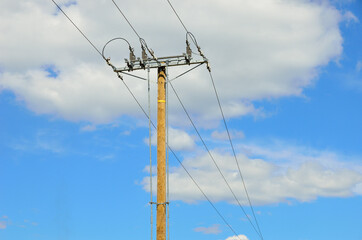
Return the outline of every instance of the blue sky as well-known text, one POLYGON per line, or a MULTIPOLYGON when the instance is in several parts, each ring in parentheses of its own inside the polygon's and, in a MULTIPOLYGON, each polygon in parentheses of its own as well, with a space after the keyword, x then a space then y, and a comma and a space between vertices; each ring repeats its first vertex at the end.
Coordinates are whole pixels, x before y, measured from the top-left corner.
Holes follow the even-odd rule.
MULTIPOLYGON (((175 2, 174 5, 187 27, 195 36, 209 60, 245 180, 264 239, 294 240, 341 239, 362 240, 362 137, 362 49, 359 42, 362 37, 362 2, 358 0, 334 1, 275 0, 245 1, 198 0, 175 2)), ((0 3, 0 198, 0 240, 47 240, 146 239, 150 237, 148 121, 118 78, 86 41, 50 1, 46 3, 41 0, 17 2, 6 0, 0 3)), ((238 239, 195 187, 174 157, 170 156, 170 239, 254 240, 260 239, 235 201, 209 157, 172 92, 170 92, 170 145, 198 183, 239 236, 238 239)), ((220 167, 240 201, 244 203, 246 199, 225 131, 207 70, 201 66, 173 83, 220 167)), ((118 2, 134 26, 157 56, 184 53, 185 32, 166 1, 150 2, 125 0, 118 2), (155 4, 163 14, 154 14, 155 4)), ((117 11, 111 1, 59 1, 62 7, 99 49, 112 37, 126 37, 140 56, 138 39, 117 11)), ((147 106, 147 82, 124 76, 125 80, 143 105, 147 106)), ((120 42, 109 46, 106 52, 117 66, 122 66, 124 57, 128 57, 127 46, 120 42)), ((156 72, 152 71, 152 119, 156 120, 155 104, 156 72)), ((169 69, 171 78, 188 68, 169 69)), ((251 209, 245 204, 245 211, 251 216, 251 209)), ((153 144, 153 162, 157 158, 153 144)), ((146 72, 137 72, 141 76, 146 77, 146 72)))

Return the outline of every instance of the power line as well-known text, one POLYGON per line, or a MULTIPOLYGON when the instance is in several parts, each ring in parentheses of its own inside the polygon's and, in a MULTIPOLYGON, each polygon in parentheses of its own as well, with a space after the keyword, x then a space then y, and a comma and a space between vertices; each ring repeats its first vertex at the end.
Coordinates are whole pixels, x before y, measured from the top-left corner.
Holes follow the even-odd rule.
POLYGON ((189 32, 185 25, 178 14, 173 6, 169 0, 167 0, 167 1, 175 14, 184 28, 186 32, 189 32))
POLYGON ((209 72, 213 87, 217 100, 221 113, 223 120, 225 128, 227 132, 228 137, 232 150, 238 169, 243 185, 249 204, 252 211, 253 216, 257 226, 261 239, 263 239, 263 236, 255 214, 254 209, 251 202, 244 179, 237 157, 234 147, 231 137, 226 121, 222 107, 220 101, 219 97, 214 81, 211 71, 209 71, 209 72))
POLYGON ((131 23, 122 11, 114 0, 112 0, 112 1, 120 13, 124 18, 132 29, 139 39, 139 40, 141 44, 142 49, 145 51, 146 48, 149 53, 150 53, 153 58, 157 60, 157 59, 154 54, 154 51, 148 47, 148 46, 145 40, 140 36, 131 23))
POLYGON ((213 162, 228 187, 234 198, 237 201, 238 205, 241 209, 256 232, 260 235, 248 215, 245 211, 240 202, 236 196, 230 185, 222 172, 220 168, 216 162, 214 158, 206 144, 197 128, 190 116, 178 94, 173 86, 171 82, 170 81, 170 85, 174 92, 184 111, 193 127, 200 139, 205 148, 213 162))
MULTIPOLYGON (((205 193, 192 176, 187 169, 182 163, 180 159, 178 158, 176 154, 170 146, 168 146, 170 150, 176 159, 183 168, 190 178, 213 208, 224 222, 230 229, 238 238, 240 240, 241 240, 238 235, 228 222, 226 220, 221 213, 207 196, 205 193)), ((127 89, 140 108, 144 114, 149 120, 149 121, 154 128, 157 129, 155 125, 138 100, 124 80, 123 80, 119 74, 117 74, 119 78, 120 78, 127 89)), ((95 46, 86 36, 77 26, 68 16, 54 0, 51 1, 58 7, 58 8, 68 19, 87 40, 100 55, 103 59, 104 58, 101 52, 95 46)), ((134 75, 128 74, 134 77, 139 77, 134 75)), ((109 64, 109 61, 106 62, 109 64)))
MULTIPOLYGON (((194 35, 189 31, 188 30, 180 17, 170 1, 168 0, 167 1, 175 14, 179 20, 186 32, 186 43, 189 47, 189 43, 188 41, 189 37, 190 37, 192 41, 195 45, 196 46, 200 56, 203 56, 201 57, 206 58, 202 52, 200 46, 198 44, 196 39, 194 35)), ((209 67, 207 64, 207 68, 209 69, 209 67)))
POLYGON ((91 45, 102 57, 103 59, 103 55, 102 54, 98 49, 88 38, 78 27, 69 17, 62 9, 54 0, 52 0, 52 1, 57 7, 64 15, 73 25, 82 35, 91 45))
POLYGON ((140 39, 141 39, 140 35, 139 35, 133 26, 122 11, 118 6, 116 2, 113 0, 112 1, 118 10, 127 22, 134 32, 138 37, 140 39))
MULTIPOLYGON (((226 122, 224 115, 218 95, 214 82, 209 65, 207 67, 209 71, 213 86, 217 99, 218 103, 223 119, 223 120, 228 136, 231 146, 237 165, 240 176, 245 190, 248 201, 252 211, 253 216, 255 220, 261 239, 263 239, 263 236, 260 229, 254 210, 249 196, 243 176, 238 162, 237 159, 235 151, 231 138, 226 122)), ((204 57, 204 56, 200 48, 194 35, 190 32, 188 30, 178 14, 173 6, 170 1, 171 0, 167 0, 167 1, 175 14, 184 28, 186 32, 186 36, 187 42, 188 44, 188 35, 194 43, 198 49, 200 55, 204 57)))
POLYGON ((239 236, 231 226, 226 220, 223 216, 218 210, 216 207, 207 196, 201 188, 197 183, 195 180, 182 163, 175 154, 173 150, 170 147, 170 150, 173 154, 179 163, 183 168, 188 175, 192 180, 197 187, 207 200, 214 209, 222 219, 224 222, 231 230, 239 240, 241 240, 241 238, 239 236))

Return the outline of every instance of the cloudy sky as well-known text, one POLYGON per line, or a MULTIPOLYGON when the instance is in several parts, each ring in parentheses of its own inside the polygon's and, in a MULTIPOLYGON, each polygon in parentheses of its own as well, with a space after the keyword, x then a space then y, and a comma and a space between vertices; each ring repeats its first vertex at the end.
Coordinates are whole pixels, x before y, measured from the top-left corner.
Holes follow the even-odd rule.
MULTIPOLYGON (((173 0, 173 4, 188 30, 194 34, 203 52, 208 59, 236 152, 236 158, 241 169, 259 227, 265 240, 301 240, 340 239, 361 240, 362 202, 362 50, 362 2, 358 0, 173 0)), ((0 240, 51 240, 150 239, 150 184, 149 138, 152 143, 152 160, 156 162, 156 133, 153 129, 149 137, 148 121, 122 82, 97 52, 50 0, 17 1, 1 0, 0 8, 0 240)), ((209 74, 204 65, 171 82, 197 128, 202 140, 194 129, 173 92, 169 91, 169 133, 170 145, 181 162, 226 221, 226 223, 204 197, 174 156, 170 154, 170 239, 247 240, 262 239, 254 228, 257 224, 251 211, 228 138, 209 74), (218 168, 235 194, 231 193, 218 168), (211 152, 206 151, 203 141, 211 152)), ((166 0, 118 0, 117 2, 136 30, 158 57, 182 54, 185 50, 186 32, 166 0)), ((100 51, 109 39, 117 37, 127 38, 139 58, 141 54, 139 39, 111 1, 59 0, 60 6, 100 51)), ((122 67, 129 55, 127 43, 116 40, 106 48, 105 53, 115 66, 122 67)), ((124 74, 124 80, 144 108, 148 105, 147 82, 124 74)), ((151 70, 151 119, 156 122, 156 71, 151 70)), ((168 69, 170 79, 187 70, 187 66, 168 69)), ((147 78, 146 70, 133 73, 147 78)), ((153 167, 153 183, 158 174, 153 167)))

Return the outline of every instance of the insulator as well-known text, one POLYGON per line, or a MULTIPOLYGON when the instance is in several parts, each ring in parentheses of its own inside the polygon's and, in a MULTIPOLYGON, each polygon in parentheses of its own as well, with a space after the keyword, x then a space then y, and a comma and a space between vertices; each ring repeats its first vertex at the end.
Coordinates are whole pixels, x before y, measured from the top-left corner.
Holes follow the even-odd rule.
POLYGON ((133 49, 130 49, 130 60, 131 62, 136 60, 136 59, 133 49))
POLYGON ((190 47, 190 45, 188 41, 186 41, 186 53, 188 58, 191 59, 192 55, 192 51, 190 47))
POLYGON ((142 59, 143 61, 147 61, 148 59, 148 57, 144 47, 142 47, 142 59))

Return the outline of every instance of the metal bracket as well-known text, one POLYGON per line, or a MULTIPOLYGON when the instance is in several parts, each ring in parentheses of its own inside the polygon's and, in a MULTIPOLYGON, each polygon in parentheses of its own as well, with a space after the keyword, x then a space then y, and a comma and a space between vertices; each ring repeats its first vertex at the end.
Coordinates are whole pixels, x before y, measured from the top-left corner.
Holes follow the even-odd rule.
POLYGON ((169 202, 160 203, 154 202, 148 202, 152 205, 158 205, 156 206, 161 205, 169 205, 169 202))
POLYGON ((190 65, 204 63, 208 63, 208 60, 204 57, 201 59, 196 59, 194 60, 189 56, 185 54, 176 56, 163 57, 157 58, 159 59, 148 58, 147 55, 142 54, 142 61, 139 57, 138 59, 133 61, 129 61, 128 59, 125 59, 127 66, 119 68, 114 69, 115 72, 123 72, 127 71, 128 72, 138 70, 144 70, 147 65, 147 68, 158 68, 163 66, 168 67, 175 66, 190 65))

